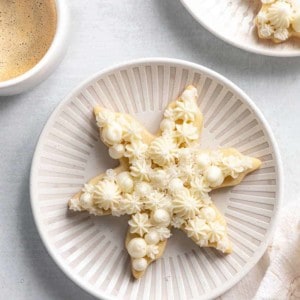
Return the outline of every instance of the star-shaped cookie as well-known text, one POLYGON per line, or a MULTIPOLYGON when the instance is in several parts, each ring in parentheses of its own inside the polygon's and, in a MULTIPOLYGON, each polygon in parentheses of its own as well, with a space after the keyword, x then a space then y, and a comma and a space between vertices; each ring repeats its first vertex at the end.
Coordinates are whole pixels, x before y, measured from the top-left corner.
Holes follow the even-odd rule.
POLYGON ((166 110, 157 135, 152 135, 138 122, 128 114, 113 112, 97 106, 94 110, 102 141, 108 146, 110 157, 120 160, 120 166, 113 170, 111 169, 89 181, 80 192, 73 196, 69 201, 69 209, 76 211, 87 211, 92 214, 99 216, 111 214, 117 217, 126 214, 130 216, 129 227, 125 242, 126 247, 131 259, 132 273, 135 278, 141 278, 149 264, 163 255, 167 240, 171 235, 171 226, 182 230, 197 244, 201 247, 213 247, 225 253, 229 253, 233 250, 227 234, 226 221, 210 199, 209 192, 214 189, 238 184, 246 174, 255 170, 261 165, 260 160, 243 155, 233 148, 213 150, 197 148, 202 129, 203 117, 197 105, 198 94, 196 87, 188 86, 177 100, 169 104, 166 110))
POLYGON ((262 6, 258 14, 255 19, 255 23, 258 30, 258 34, 261 39, 271 39, 276 43, 280 43, 285 41, 291 37, 300 37, 300 0, 261 0, 262 6))

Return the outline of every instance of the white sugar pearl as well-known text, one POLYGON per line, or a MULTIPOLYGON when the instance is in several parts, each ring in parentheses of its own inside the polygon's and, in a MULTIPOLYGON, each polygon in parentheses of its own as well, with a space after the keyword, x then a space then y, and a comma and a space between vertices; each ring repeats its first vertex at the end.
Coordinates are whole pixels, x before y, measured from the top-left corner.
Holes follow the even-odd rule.
POLYGON ((171 180, 169 184, 168 189, 173 193, 175 193, 179 191, 184 188, 182 180, 179 179, 179 178, 175 178, 171 180))
POLYGON ((300 32, 300 12, 299 14, 295 15, 294 19, 292 23, 292 25, 293 29, 297 32, 300 32))
POLYGON ((161 122, 160 127, 160 129, 163 131, 170 131, 175 129, 175 122, 171 120, 167 119, 165 119, 161 122))
POLYGON ((213 221, 216 219, 216 214, 215 210, 211 207, 205 207, 200 210, 200 212, 201 216, 208 221, 208 222, 213 221))
POLYGON ((144 258, 135 258, 137 259, 133 259, 132 264, 133 269, 137 271, 141 271, 140 272, 145 270, 146 269, 148 264, 146 259, 144 258))
POLYGON ((123 192, 129 193, 132 192, 134 183, 133 182, 132 178, 129 173, 130 172, 122 172, 118 174, 116 179, 120 189, 121 189, 122 193, 123 192))
POLYGON ((180 162, 185 162, 189 161, 191 157, 191 153, 189 149, 182 149, 179 154, 179 158, 180 162))
POLYGON ((158 209, 156 210, 155 210, 152 216, 152 218, 153 222, 157 225, 162 225, 167 226, 169 225, 171 220, 170 215, 166 210, 162 209, 158 209))
POLYGON ((120 142, 122 138, 122 131, 123 133, 122 127, 118 124, 114 124, 103 129, 102 134, 104 141, 111 145, 113 145, 119 143, 121 143, 120 142))
POLYGON ((145 240, 147 243, 148 244, 156 244, 160 241, 158 233, 154 230, 152 230, 148 232, 145 236, 145 240))
POLYGON ((196 156, 196 162, 198 166, 198 167, 203 168, 207 167, 210 163, 211 161, 209 155, 205 153, 203 153, 196 156))
POLYGON ((82 194, 80 198, 80 201, 81 205, 85 206, 86 205, 90 205, 92 202, 92 198, 93 198, 91 193, 86 192, 82 194))
POLYGON ((205 174, 206 180, 209 182, 210 186, 214 187, 222 184, 224 177, 220 168, 216 166, 211 166, 206 169, 205 174))
POLYGON ((144 197, 148 195, 152 190, 152 188, 150 184, 145 182, 142 182, 138 183, 135 187, 135 191, 140 197, 144 197))
POLYGON ((120 144, 116 144, 118 145, 115 145, 109 148, 109 153, 110 157, 112 157, 114 159, 121 159, 119 158, 123 157, 124 153, 125 153, 125 149, 124 145, 120 144))
POLYGON ((128 243, 127 248, 129 255, 133 258, 141 258, 145 256, 147 252, 147 245, 146 241, 142 238, 134 238, 128 243))
POLYGON ((152 176, 151 177, 151 181, 155 184, 162 187, 166 185, 167 183, 167 175, 165 171, 163 170, 159 170, 155 172, 154 172, 152 176))

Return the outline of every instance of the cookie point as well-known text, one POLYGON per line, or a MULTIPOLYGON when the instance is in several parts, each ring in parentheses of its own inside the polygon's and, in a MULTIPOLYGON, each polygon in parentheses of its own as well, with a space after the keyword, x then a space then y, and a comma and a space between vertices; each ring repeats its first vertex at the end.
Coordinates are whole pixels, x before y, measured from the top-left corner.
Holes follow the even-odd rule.
POLYGON ((95 108, 94 106, 94 113, 96 117, 102 109, 100 106, 96 106, 95 108))

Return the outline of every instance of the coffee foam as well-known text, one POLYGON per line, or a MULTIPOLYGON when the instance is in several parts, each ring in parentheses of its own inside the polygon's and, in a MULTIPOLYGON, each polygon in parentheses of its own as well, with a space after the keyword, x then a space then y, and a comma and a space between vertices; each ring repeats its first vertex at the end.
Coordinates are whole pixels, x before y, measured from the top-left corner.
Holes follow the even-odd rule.
POLYGON ((43 57, 49 48, 53 40, 56 30, 57 18, 55 0, 5 0, 0 2, 0 81, 4 81, 18 76, 24 73, 36 65, 43 57))

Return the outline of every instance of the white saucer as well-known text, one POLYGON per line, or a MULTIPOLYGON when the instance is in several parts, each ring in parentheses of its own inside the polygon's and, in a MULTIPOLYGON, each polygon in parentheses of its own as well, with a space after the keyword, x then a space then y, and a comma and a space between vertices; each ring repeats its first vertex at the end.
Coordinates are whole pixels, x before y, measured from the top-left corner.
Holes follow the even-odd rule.
POLYGON ((284 43, 276 44, 271 41, 264 41, 258 38, 255 26, 253 21, 260 8, 261 2, 260 0, 221 0, 180 0, 185 7, 198 22, 209 31, 226 42, 244 50, 255 53, 269 56, 286 57, 300 56, 300 39, 292 39, 284 43))

